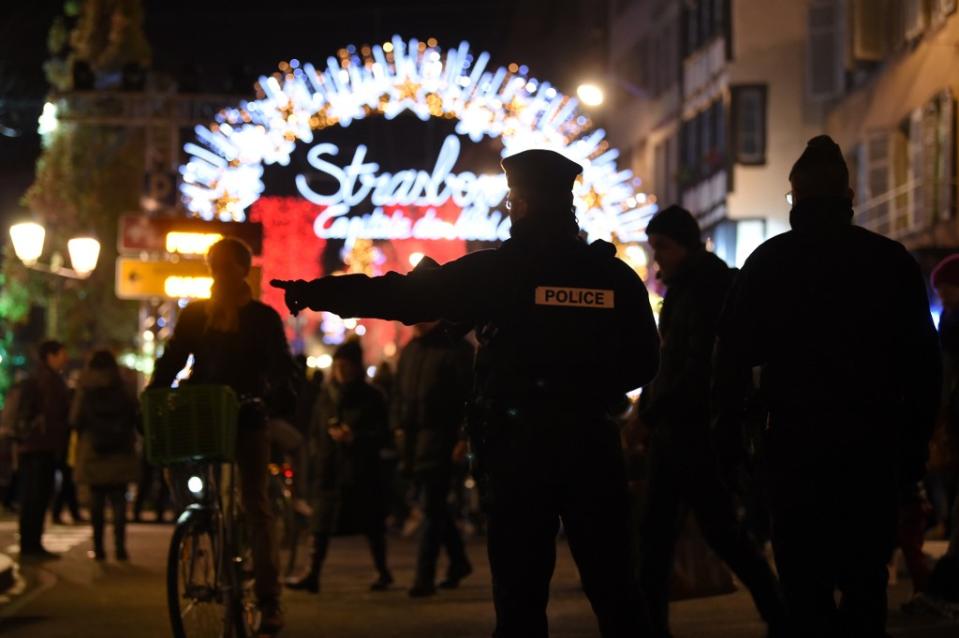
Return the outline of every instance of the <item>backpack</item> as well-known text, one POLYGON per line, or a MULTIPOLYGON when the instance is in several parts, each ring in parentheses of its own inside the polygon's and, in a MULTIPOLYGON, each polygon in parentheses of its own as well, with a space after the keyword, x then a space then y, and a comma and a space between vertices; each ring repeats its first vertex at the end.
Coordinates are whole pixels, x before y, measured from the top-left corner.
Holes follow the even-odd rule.
POLYGON ((35 431, 45 429, 44 413, 38 408, 35 381, 28 379, 16 383, 9 389, 5 398, 4 408, 0 414, 0 436, 12 438, 17 441, 22 441, 26 439, 35 431))
POLYGON ((133 435, 135 427, 135 413, 131 407, 129 399, 125 396, 120 396, 123 391, 115 386, 84 389, 82 420, 82 433, 89 437, 94 451, 98 454, 112 454, 130 451, 133 445, 133 435))

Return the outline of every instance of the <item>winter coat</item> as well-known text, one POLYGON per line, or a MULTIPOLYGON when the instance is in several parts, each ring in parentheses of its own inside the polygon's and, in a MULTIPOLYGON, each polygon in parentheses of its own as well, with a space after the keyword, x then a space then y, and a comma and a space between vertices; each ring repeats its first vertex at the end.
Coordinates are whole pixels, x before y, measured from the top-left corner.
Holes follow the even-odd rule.
POLYGON ((403 463, 408 470, 419 472, 448 467, 451 461, 452 449, 459 438, 465 415, 466 403, 472 390, 472 371, 474 352, 472 345, 463 338, 452 338, 441 326, 426 334, 412 339, 400 355, 392 399, 392 427, 404 433, 403 463))
POLYGON ((209 300, 192 302, 182 312, 177 322, 172 336, 156 366, 150 387, 169 387, 185 365, 191 353, 195 357, 190 383, 226 384, 241 396, 259 397, 265 400, 272 414, 292 421, 296 403, 295 391, 299 374, 290 355, 282 322, 277 312, 269 306, 257 301, 251 301, 238 310, 239 330, 235 332, 224 332, 208 328, 208 312, 209 300))
POLYGON ((93 486, 124 485, 139 479, 139 462, 135 448, 136 425, 138 413, 137 402, 118 375, 98 370, 84 370, 70 410, 70 423, 78 431, 77 460, 75 470, 76 482, 93 486), (117 433, 110 441, 109 450, 100 449, 102 436, 96 433, 97 429, 105 427, 117 433))
POLYGON ((21 403, 23 409, 29 410, 31 414, 41 413, 43 417, 25 439, 19 443, 18 451, 22 453, 39 452, 53 453, 59 457, 65 456, 69 438, 68 418, 71 398, 69 389, 62 376, 44 363, 41 363, 33 376, 24 381, 21 403))
POLYGON ((384 470, 383 452, 391 446, 387 408, 384 398, 378 390, 362 380, 345 387, 331 382, 324 385, 314 408, 311 437, 311 491, 314 509, 313 528, 315 532, 349 534, 367 531, 382 526, 386 511, 387 483, 384 470), (327 430, 334 423, 350 425, 354 439, 350 444, 334 441, 327 430))
POLYGON ((847 467, 852 463, 895 468, 898 479, 908 486, 923 476, 929 441, 942 389, 938 338, 931 317, 927 292, 918 264, 901 244, 851 224, 852 210, 848 199, 802 201, 791 212, 792 230, 764 242, 747 260, 735 281, 719 325, 714 380, 719 433, 725 437, 734 431, 753 377, 753 367, 761 370, 760 392, 769 412, 769 432, 775 443, 777 468, 803 479, 802 471, 820 472, 822 467, 847 467))
POLYGON ((644 389, 641 401, 641 408, 644 421, 653 428, 669 428, 669 434, 678 438, 692 437, 705 440, 708 432, 709 412, 708 407, 712 356, 718 322, 727 293, 733 281, 733 271, 720 258, 703 250, 691 255, 684 266, 668 285, 660 316, 661 354, 659 371, 651 384, 644 389))

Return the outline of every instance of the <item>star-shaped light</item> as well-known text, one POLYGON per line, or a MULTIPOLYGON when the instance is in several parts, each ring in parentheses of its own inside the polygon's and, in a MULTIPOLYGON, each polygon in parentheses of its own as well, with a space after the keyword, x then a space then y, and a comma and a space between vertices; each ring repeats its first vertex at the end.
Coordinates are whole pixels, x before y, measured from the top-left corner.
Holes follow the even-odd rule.
POLYGON ((427 121, 431 115, 422 83, 416 81, 407 74, 402 80, 394 84, 390 93, 390 100, 383 107, 384 116, 388 119, 392 119, 407 109, 423 121, 427 121))
POLYGON ((184 147, 190 158, 183 167, 180 187, 187 209, 206 219, 244 219, 244 212, 264 191, 263 172, 266 165, 289 165, 295 147, 311 143, 315 132, 337 123, 344 128, 357 120, 381 114, 389 120, 408 110, 425 122, 432 117, 456 120, 456 132, 478 143, 493 138, 501 142, 503 157, 534 147, 556 150, 584 166, 583 177, 575 189, 578 214, 590 233, 600 238, 613 234, 623 241, 641 241, 643 225, 655 206, 653 198, 632 204, 637 186, 630 171, 617 168, 618 153, 610 148, 603 129, 593 129, 593 122, 577 108, 576 101, 559 93, 554 87, 511 70, 489 66, 490 56, 485 52, 472 55, 466 42, 444 54, 433 43, 424 48, 417 39, 404 42, 397 35, 390 42, 361 48, 356 61, 342 50, 337 57, 329 57, 324 69, 305 63, 292 71, 289 63, 280 67, 281 73, 259 78, 256 99, 222 110, 209 127, 197 127, 197 139, 184 147))

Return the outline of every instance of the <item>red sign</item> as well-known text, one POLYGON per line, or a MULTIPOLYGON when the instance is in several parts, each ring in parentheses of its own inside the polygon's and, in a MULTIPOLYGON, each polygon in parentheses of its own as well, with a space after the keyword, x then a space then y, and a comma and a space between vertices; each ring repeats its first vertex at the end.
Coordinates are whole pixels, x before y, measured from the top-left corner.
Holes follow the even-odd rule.
POLYGON ((180 217, 150 217, 142 215, 124 215, 119 220, 118 247, 120 253, 166 253, 166 237, 169 232, 207 233, 239 238, 249 245, 255 256, 262 256, 263 234, 261 223, 214 222, 180 217))

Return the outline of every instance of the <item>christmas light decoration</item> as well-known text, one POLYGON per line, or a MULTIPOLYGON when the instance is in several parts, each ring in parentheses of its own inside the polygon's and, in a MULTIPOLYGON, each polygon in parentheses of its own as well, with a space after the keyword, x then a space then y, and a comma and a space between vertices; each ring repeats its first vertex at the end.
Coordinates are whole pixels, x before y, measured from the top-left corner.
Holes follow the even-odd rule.
MULTIPOLYGON (((196 126, 197 139, 184 147, 190 158, 182 168, 181 191, 188 209, 206 220, 243 221, 248 208, 263 194, 263 170, 266 165, 288 165, 296 144, 313 144, 317 132, 334 125, 347 126, 366 117, 381 116, 389 120, 408 112, 424 121, 432 117, 456 119, 455 133, 476 142, 492 137, 501 140, 503 157, 531 148, 551 148, 584 165, 584 173, 574 188, 579 222, 591 237, 633 242, 644 238, 645 221, 656 211, 655 201, 637 194, 638 180, 630 171, 617 168, 618 151, 610 148, 603 129, 592 129, 592 121, 580 112, 578 100, 561 93, 548 83, 527 77, 525 66, 491 67, 489 53, 473 54, 466 41, 444 53, 433 39, 423 42, 396 37, 381 45, 342 48, 321 67, 295 60, 280 63, 277 73, 259 78, 257 99, 221 111, 210 126, 196 126)), ((506 191, 502 176, 479 176, 453 173, 451 165, 440 184, 428 192, 430 174, 404 170, 419 188, 418 205, 433 205, 443 191, 484 205, 465 210, 466 221, 449 225, 424 223, 419 235, 393 212, 386 220, 381 205, 396 202, 396 189, 389 189, 401 173, 370 179, 367 194, 378 193, 380 203, 350 235, 347 222, 336 224, 352 210, 343 191, 338 203, 326 202, 326 220, 314 226, 322 238, 377 239, 369 229, 387 227, 388 238, 503 238, 509 222, 499 209, 506 191), (472 178, 485 184, 470 191, 465 184, 472 178), (465 188, 456 189, 458 177, 465 188)), ((315 168, 319 159, 331 170, 344 170, 320 158, 338 153, 335 145, 322 143, 308 151, 315 168)), ((458 155, 459 136, 451 136, 443 146, 447 158, 458 155)), ((307 194, 308 184, 297 183, 301 193, 307 194)))

